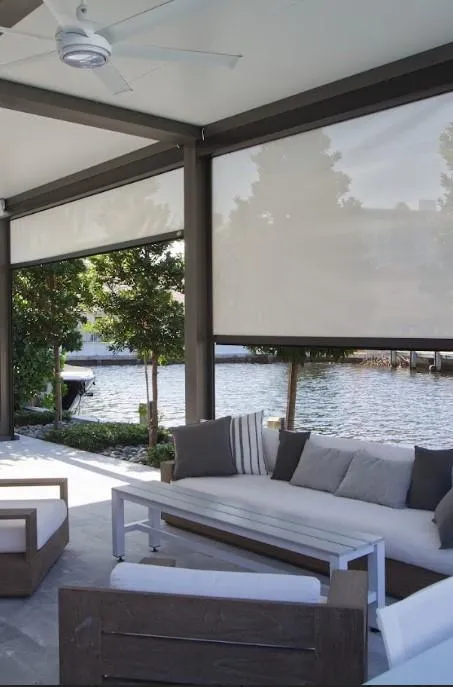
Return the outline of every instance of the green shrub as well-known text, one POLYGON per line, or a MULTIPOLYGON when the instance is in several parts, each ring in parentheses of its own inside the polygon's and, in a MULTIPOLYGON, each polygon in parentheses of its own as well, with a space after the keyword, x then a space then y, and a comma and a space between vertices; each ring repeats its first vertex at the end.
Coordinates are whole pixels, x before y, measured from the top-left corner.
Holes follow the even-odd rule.
POLYGON ((155 447, 148 449, 148 465, 159 468, 161 463, 168 460, 173 460, 175 456, 174 444, 170 442, 166 442, 162 443, 158 443, 155 447))
MULTIPOLYGON (((105 422, 100 423, 74 423, 69 426, 50 430, 46 435, 45 439, 52 442, 69 446, 73 448, 94 452, 99 452, 113 446, 131 446, 146 445, 148 441, 148 430, 146 426, 138 424, 105 422)), ((163 441, 167 440, 168 431, 159 427, 158 440, 163 441)))
MULTIPOLYGON (((49 424, 53 422, 55 417, 54 412, 50 410, 42 411, 43 412, 22 409, 15 412, 14 421, 16 427, 19 427, 29 425, 34 425, 49 424)), ((63 411, 63 420, 71 420, 71 413, 68 411, 63 411)))

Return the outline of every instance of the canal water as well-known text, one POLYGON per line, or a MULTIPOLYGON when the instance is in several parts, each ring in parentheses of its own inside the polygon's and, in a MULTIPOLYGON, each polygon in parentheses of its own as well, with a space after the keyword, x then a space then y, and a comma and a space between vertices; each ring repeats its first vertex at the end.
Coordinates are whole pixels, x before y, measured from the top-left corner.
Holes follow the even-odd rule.
MULTIPOLYGON (((392 370, 352 364, 311 363, 303 368, 298 385, 296 425, 319 432, 341 436, 440 447, 453 447, 453 376, 440 376, 404 369, 392 370)), ((287 369, 285 364, 217 363, 216 368, 216 415, 236 414, 264 409, 266 416, 282 416, 285 412, 287 384, 287 369)), ((93 396, 83 398, 80 407, 80 414, 97 416, 100 420, 138 422, 138 404, 146 399, 143 365, 95 367, 96 384, 93 388, 93 396)), ((160 414, 163 425, 174 425, 184 422, 184 366, 173 365, 159 369, 160 414)))

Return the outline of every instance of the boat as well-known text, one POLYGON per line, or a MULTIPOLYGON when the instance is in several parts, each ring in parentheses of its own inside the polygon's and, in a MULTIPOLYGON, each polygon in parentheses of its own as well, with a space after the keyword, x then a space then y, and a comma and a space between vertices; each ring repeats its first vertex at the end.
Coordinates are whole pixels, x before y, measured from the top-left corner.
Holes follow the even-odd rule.
POLYGON ((65 365, 61 373, 61 377, 65 386, 62 402, 63 410, 74 410, 82 397, 82 396, 92 394, 92 388, 95 383, 95 376, 91 368, 71 365, 65 365))

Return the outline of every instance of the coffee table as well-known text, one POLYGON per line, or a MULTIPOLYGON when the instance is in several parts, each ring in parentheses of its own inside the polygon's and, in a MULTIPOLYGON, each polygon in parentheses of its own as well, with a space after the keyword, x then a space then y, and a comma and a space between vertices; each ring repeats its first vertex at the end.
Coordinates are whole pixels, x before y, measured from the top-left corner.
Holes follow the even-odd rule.
MULTIPOLYGON (((376 628, 376 609, 385 606, 385 551, 383 538, 370 533, 342 528, 335 525, 328 527, 318 525, 312 521, 272 509, 257 509, 238 499, 220 497, 178 486, 158 482, 139 485, 127 485, 112 488, 112 526, 113 556, 122 561, 125 556, 125 536, 127 532, 140 531, 147 533, 150 550, 157 551, 161 543, 161 535, 183 537, 183 533, 161 529, 161 512, 229 533, 324 561, 329 564, 330 576, 336 569, 347 569, 350 561, 366 556, 368 560, 369 601, 369 624, 376 628), (148 511, 148 518, 125 524, 124 503, 128 501, 145 506, 148 511)), ((257 563, 237 554, 224 555, 217 549, 216 554, 240 565, 262 571, 276 570, 270 563, 257 563)), ((196 544, 197 550, 208 550, 212 555, 215 544, 204 539, 196 544)))

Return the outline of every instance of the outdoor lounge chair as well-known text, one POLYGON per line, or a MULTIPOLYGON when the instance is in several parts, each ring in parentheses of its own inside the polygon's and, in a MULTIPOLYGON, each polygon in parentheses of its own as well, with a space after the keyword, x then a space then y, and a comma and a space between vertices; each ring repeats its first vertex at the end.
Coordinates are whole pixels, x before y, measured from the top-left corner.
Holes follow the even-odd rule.
POLYGON ((28 596, 34 592, 50 568, 60 556, 69 539, 68 512, 68 493, 67 480, 63 478, 31 478, 29 479, 0 479, 0 597, 13 596, 28 596), (47 487, 58 486, 60 493, 59 498, 8 500, 3 499, 5 491, 2 487, 47 487))
MULTIPOLYGON (((264 577, 279 579, 270 582, 271 600, 246 598, 242 581, 233 578, 244 573, 211 571, 214 585, 206 592, 206 571, 167 569, 155 566, 121 563, 116 567, 127 566, 144 569, 142 573, 155 583, 156 592, 135 591, 115 588, 98 589, 61 588, 59 594, 60 685, 99 685, 105 682, 122 683, 212 685, 298 685, 307 683, 329 685, 361 685, 366 678, 367 646, 367 575, 360 571, 336 571, 332 577, 327 601, 314 603, 275 600, 278 585, 286 598, 287 580, 297 576, 248 574, 251 578, 256 575, 256 587, 262 595, 267 583, 264 577), (174 579, 187 572, 187 588, 181 586, 179 594, 163 593, 159 589, 170 587, 165 581, 168 571, 174 579), (200 592, 193 594, 194 582, 199 572, 200 592), (234 598, 234 588, 241 598, 234 598)), ((137 588, 137 575, 133 574, 130 583, 137 588)), ((290 579, 293 590, 297 584, 290 579)))
POLYGON ((401 664, 453 636, 453 577, 449 577, 415 593, 400 601, 377 610, 378 624, 381 631, 388 661, 391 668, 401 664))

